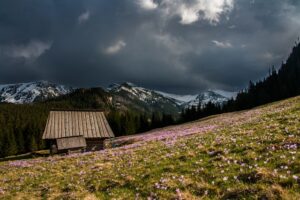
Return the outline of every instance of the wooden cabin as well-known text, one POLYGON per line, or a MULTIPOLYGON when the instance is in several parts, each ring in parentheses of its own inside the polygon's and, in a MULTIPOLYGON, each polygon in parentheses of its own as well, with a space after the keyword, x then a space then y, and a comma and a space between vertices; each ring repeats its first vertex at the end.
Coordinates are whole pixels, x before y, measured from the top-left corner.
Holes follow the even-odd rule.
POLYGON ((71 110, 67 111, 51 111, 48 118, 44 133, 42 139, 50 141, 51 145, 50 149, 51 153, 69 153, 74 151, 76 152, 95 151, 100 150, 104 148, 104 140, 110 138, 114 137, 113 131, 109 125, 107 120, 104 114, 104 112, 95 110, 71 110))

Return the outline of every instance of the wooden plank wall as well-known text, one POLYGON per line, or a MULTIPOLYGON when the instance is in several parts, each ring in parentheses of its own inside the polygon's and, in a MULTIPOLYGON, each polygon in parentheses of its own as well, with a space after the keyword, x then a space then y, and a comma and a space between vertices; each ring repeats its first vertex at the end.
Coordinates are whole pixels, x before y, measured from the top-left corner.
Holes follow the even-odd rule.
POLYGON ((71 137, 69 138, 61 138, 57 139, 57 146, 58 150, 70 149, 77 148, 82 148, 80 147, 85 148, 87 146, 86 141, 84 137, 71 137))

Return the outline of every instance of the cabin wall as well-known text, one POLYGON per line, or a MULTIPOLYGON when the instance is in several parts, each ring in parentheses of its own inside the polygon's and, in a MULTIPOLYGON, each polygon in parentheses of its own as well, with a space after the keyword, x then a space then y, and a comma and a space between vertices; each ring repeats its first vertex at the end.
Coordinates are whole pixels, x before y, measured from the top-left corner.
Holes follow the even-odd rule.
POLYGON ((84 148, 86 147, 86 142, 85 138, 81 136, 76 136, 78 137, 74 137, 60 138, 56 140, 56 141, 58 149, 59 150, 69 149, 84 148))
POLYGON ((62 154, 77 153, 81 153, 85 152, 85 148, 81 147, 78 147, 67 149, 58 150, 57 140, 49 140, 50 146, 50 153, 51 155, 56 154, 62 154))
POLYGON ((86 138, 86 146, 85 148, 81 147, 68 149, 60 150, 58 150, 57 145, 57 141, 55 140, 49 140, 51 147, 50 145, 50 150, 51 154, 66 154, 72 152, 76 152, 78 153, 83 152, 96 151, 103 150, 104 148, 104 143, 105 139, 99 138, 86 138))

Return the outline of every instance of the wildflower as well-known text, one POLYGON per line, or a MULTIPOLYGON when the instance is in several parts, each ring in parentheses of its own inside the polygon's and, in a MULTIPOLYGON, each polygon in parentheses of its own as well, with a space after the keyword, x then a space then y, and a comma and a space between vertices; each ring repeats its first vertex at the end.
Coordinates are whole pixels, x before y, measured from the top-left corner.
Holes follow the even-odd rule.
POLYGON ((294 178, 292 179, 298 180, 299 178, 299 177, 295 175, 291 176, 294 178))
POLYGON ((155 187, 158 189, 160 189, 160 184, 159 183, 155 183, 155 187))
POLYGON ((135 196, 136 198, 135 197, 136 200, 139 199, 140 194, 138 193, 137 192, 135 196))
POLYGON ((271 149, 274 151, 275 149, 275 147, 273 145, 271 149))
POLYGON ((20 160, 21 161, 17 161, 9 162, 9 166, 14 167, 18 167, 22 168, 31 167, 32 166, 29 162, 20 160))
POLYGON ((285 127, 285 132, 288 133, 289 133, 289 131, 287 127, 285 127))
POLYGON ((180 189, 177 188, 176 190, 177 196, 179 200, 182 200, 182 195, 180 189))
POLYGON ((223 181, 227 181, 228 179, 228 177, 224 177, 223 180, 223 181))

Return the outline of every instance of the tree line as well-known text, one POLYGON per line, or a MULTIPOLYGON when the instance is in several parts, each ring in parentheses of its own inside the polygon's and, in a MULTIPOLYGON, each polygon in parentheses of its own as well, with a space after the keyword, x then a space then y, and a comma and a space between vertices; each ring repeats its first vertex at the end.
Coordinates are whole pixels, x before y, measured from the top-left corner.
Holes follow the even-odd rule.
POLYGON ((175 124, 177 122, 172 115, 163 113, 155 112, 151 114, 143 113, 138 113, 130 111, 128 111, 124 113, 120 112, 113 111, 108 114, 107 118, 112 129, 116 136, 133 135, 131 134, 141 133, 157 128, 165 127, 166 126, 175 124))

